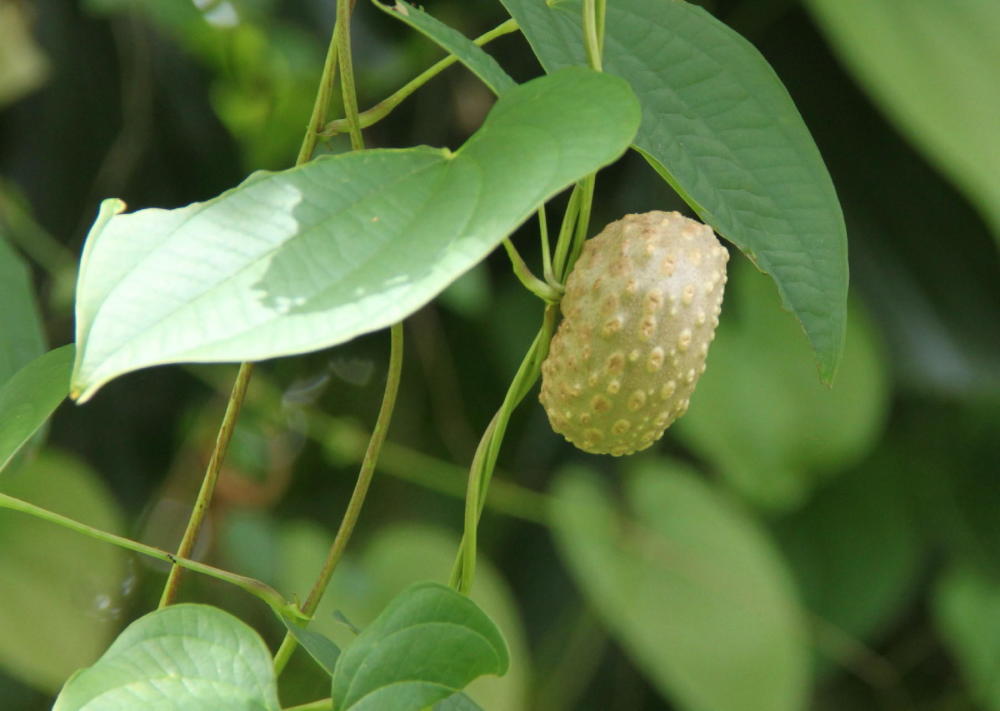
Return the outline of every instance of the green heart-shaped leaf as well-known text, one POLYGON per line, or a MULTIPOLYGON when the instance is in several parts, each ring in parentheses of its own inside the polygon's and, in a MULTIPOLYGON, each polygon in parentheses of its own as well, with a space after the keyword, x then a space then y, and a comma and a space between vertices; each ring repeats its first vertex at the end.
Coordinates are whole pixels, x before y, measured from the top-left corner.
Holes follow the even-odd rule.
POLYGON ((237 618, 217 608, 204 605, 185 604, 168 607, 146 615, 126 628, 97 663, 71 677, 57 699, 53 711, 223 711, 276 711, 280 709, 271 657, 265 644, 257 633, 237 618))

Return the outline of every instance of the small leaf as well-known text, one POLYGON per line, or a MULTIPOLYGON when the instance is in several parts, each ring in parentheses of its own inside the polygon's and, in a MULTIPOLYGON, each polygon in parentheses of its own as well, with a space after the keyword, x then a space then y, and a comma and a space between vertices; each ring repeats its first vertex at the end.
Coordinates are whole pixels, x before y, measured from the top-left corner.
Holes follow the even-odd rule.
POLYGON ((454 29, 449 27, 417 7, 398 0, 393 8, 374 0, 374 4, 385 13, 395 17, 423 34, 454 56, 481 79, 498 96, 517 85, 514 81, 493 58, 472 41, 454 29))
POLYGON ((340 654, 340 649, 332 640, 320 633, 306 627, 289 618, 282 618, 282 622, 300 644, 319 665, 326 672, 332 677, 340 654))
POLYGON ((680 463, 654 459, 634 468, 626 483, 630 511, 626 514, 614 510, 613 497, 587 470, 570 470, 561 476, 554 487, 554 531, 559 548, 576 580, 610 629, 661 692, 677 702, 680 708, 719 711, 801 711, 807 698, 809 657, 804 626, 790 578, 772 544, 752 521, 719 497, 680 463))
MULTIPOLYGON (((39 519, 3 510, 0 518, 0 667, 33 687, 54 695, 71 672, 96 660, 119 629, 125 592, 135 583, 134 572, 129 569, 128 553, 39 519)), ((0 491, 106 531, 122 533, 126 527, 113 495, 90 468, 70 456, 44 450, 37 456, 0 478, 0 491)))
POLYGON ((995 239, 1000 240, 1000 135, 996 129, 1000 108, 1000 89, 992 74, 982 68, 1000 66, 1000 3, 977 0, 954 0, 944 3, 933 0, 909 0, 903 4, 892 0, 808 0, 813 14, 833 47, 888 116, 965 192, 992 224, 995 239))
POLYGON ((972 568, 956 567, 940 580, 935 592, 934 607, 937 625, 944 641, 957 661, 974 699, 989 711, 1000 711, 1000 622, 1000 579, 984 575, 972 568))
POLYGON ((4 469, 19 450, 42 426, 56 408, 65 398, 69 390, 69 376, 74 356, 74 346, 67 345, 48 352, 32 361, 13 376, 0 388, 0 472, 4 469))
POLYGON ((217 608, 205 605, 183 604, 165 608, 144 616, 127 627, 96 664, 79 672, 70 679, 57 699, 52 711, 134 711, 140 708, 149 711, 279 711, 279 705, 271 657, 264 642, 255 631, 235 617, 217 608))
POLYGON ((887 414, 889 392, 886 369, 875 333, 858 304, 852 309, 848 341, 837 382, 831 389, 818 382, 808 361, 808 344, 794 324, 786 318, 766 279, 746 263, 733 264, 722 320, 688 413, 675 425, 675 434, 713 466, 738 493, 761 507, 783 511, 801 505, 816 486, 860 461, 878 440, 887 414))
POLYGON ((334 706, 340 711, 415 711, 447 698, 478 677, 487 674, 503 675, 509 664, 506 644, 492 621, 468 598, 445 586, 434 583, 416 583, 396 597, 379 616, 344 652, 338 661, 332 687, 334 706))
POLYGON ((252 361, 321 349, 393 324, 418 309, 482 259, 540 205, 562 189, 622 155, 639 123, 639 109, 630 88, 622 80, 585 69, 571 69, 512 88, 498 100, 480 130, 457 152, 421 147, 403 150, 372 150, 321 158, 287 172, 254 174, 240 186, 210 201, 174 210, 149 209, 121 216, 121 201, 105 201, 85 246, 77 295, 77 360, 72 380, 73 396, 85 401, 106 381, 131 370, 164 363, 252 361))
MULTIPOLYGON (((608 3, 605 35, 604 70, 628 80, 641 102, 644 118, 633 145, 704 221, 737 246, 764 271, 772 276, 784 303, 800 320, 816 353, 822 379, 831 382, 843 350, 848 280, 846 232, 839 203, 823 160, 788 93, 767 62, 751 44, 699 7, 679 0, 618 0, 608 3)), ((502 0, 525 34, 547 71, 587 64, 582 41, 581 0, 502 0)))

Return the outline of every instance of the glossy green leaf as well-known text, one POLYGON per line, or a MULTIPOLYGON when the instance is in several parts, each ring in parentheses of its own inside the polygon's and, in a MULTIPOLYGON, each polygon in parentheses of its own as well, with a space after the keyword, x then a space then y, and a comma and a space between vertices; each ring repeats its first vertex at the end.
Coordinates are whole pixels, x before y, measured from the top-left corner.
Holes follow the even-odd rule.
POLYGON ((989 711, 1000 711, 1000 579, 984 575, 972 568, 957 567, 944 575, 935 589, 934 609, 937 626, 944 641, 960 668, 974 699, 989 711))
POLYGON ((499 95, 516 86, 514 81, 493 58, 472 41, 457 31, 441 22, 417 7, 399 0, 391 7, 374 0, 372 2, 382 11, 397 18, 426 36, 454 56, 481 79, 495 94, 499 95))
POLYGON ((85 246, 77 295, 77 360, 72 381, 73 395, 84 400, 111 378, 134 369, 173 362, 258 360, 324 348, 395 323, 419 308, 484 257, 543 202, 573 182, 617 158, 632 140, 640 112, 631 90, 623 80, 583 69, 571 69, 515 87, 498 100, 480 130, 457 152, 421 147, 403 150, 371 150, 329 157, 280 173, 260 173, 213 200, 174 210, 149 209, 121 215, 122 202, 106 200, 85 246))
MULTIPOLYGON (((359 629, 365 629, 396 596, 414 582, 430 578, 444 581, 448 579, 459 540, 453 533, 422 525, 398 524, 381 527, 360 554, 349 553, 339 566, 310 626, 310 630, 324 634, 343 648, 350 645, 356 634, 343 619, 359 629)), ((531 659, 523 627, 513 594, 497 570, 481 552, 471 598, 493 620, 505 638, 510 652, 510 668, 503 677, 483 676, 468 685, 464 692, 488 711, 521 711, 529 705, 528 692, 531 674, 531 659)), ((277 545, 279 576, 273 581, 278 588, 304 596, 311 587, 316 571, 321 567, 329 546, 330 534, 314 524, 294 522, 284 525, 277 545)))
POLYGON ((126 628, 96 664, 79 672, 69 680, 56 701, 53 711, 133 711, 140 708, 146 711, 278 711, 279 705, 271 657, 264 642, 254 630, 229 613, 208 605, 184 604, 172 606, 147 614, 126 628))
POLYGON ((693 395, 689 412, 674 425, 674 433, 712 465, 743 497, 765 508, 789 509, 802 504, 815 485, 857 463, 878 440, 887 413, 888 387, 886 370, 876 336, 859 305, 851 311, 847 345, 839 377, 831 389, 817 382, 807 358, 808 346, 800 331, 786 318, 766 279, 746 263, 732 264, 722 318, 707 363, 707 368, 693 395))
MULTIPOLYGON (((128 565, 128 553, 41 520, 7 510, 0 513, 0 666, 29 685, 54 694, 72 671, 95 661, 119 629, 125 593, 135 584, 134 573, 128 565)), ((0 478, 0 491, 106 531, 123 533, 125 526, 113 496, 91 470, 74 458, 46 451, 0 478)))
POLYGON ((478 677, 487 674, 503 675, 509 663, 506 645, 497 627, 470 599, 446 586, 435 583, 417 583, 405 590, 391 602, 379 616, 341 655, 333 680, 332 692, 335 708, 344 711, 415 711, 447 698, 478 677))
POLYGON ((686 466, 666 460, 649 460, 633 468, 626 481, 629 512, 616 511, 613 495, 586 471, 570 470, 559 478, 554 489, 554 530, 559 548, 576 580, 607 625, 659 690, 684 709, 722 711, 801 711, 807 698, 809 657, 805 631, 790 577, 770 540, 758 526, 696 477, 686 466))
MULTIPOLYGON (((846 232, 839 203, 821 156, 785 88, 766 61, 751 44, 696 5, 676 0, 617 0, 607 4, 604 70, 627 79, 643 106, 643 121, 635 140, 635 146, 704 221, 737 246, 764 271, 773 277, 784 304, 799 318, 816 352, 823 380, 833 379, 843 347, 848 279, 846 232)), ((525 34, 547 71, 587 63, 581 39, 581 0, 502 0, 525 34)))
MULTIPOLYGON (((40 315, 34 292, 30 271, 24 261, 6 241, 0 232, 0 282, 3 286, 3 299, 0 311, 0 386, 25 365, 45 352, 46 348, 40 315)), ((0 231, 4 227, 0 221, 0 231)), ((4 200, 0 196, 0 205, 4 200)))
MULTIPOLYGON (((906 603, 915 592, 923 558, 923 542, 909 510, 907 493, 913 482, 905 479, 898 458, 892 454, 878 457, 820 490, 808 505, 774 522, 774 532, 796 578, 806 607, 820 622, 856 639, 873 642, 907 608, 906 603)), ((820 656, 842 663, 846 661, 835 656, 836 650, 819 644, 820 656)))
POLYGON ((69 378, 74 356, 74 346, 67 345, 48 352, 27 364, 5 383, 0 389, 0 472, 7 465, 19 450, 43 425, 69 392, 69 378))
POLYGON ((989 0, 912 0, 902 3, 891 0, 808 0, 815 19, 843 60, 891 119, 965 192, 992 224, 995 237, 1000 241, 1000 132, 996 131, 1000 110, 1000 87, 988 67, 1000 67, 1000 3, 989 0))

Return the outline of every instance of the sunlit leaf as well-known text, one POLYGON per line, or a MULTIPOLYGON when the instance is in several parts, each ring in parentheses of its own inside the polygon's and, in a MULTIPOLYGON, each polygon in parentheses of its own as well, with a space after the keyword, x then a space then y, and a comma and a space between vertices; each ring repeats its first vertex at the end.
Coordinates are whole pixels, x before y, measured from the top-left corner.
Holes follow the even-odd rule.
MULTIPOLYGON (((643 107, 643 121, 634 145, 700 216, 773 278, 783 301, 801 322, 816 353, 823 379, 832 380, 843 348, 848 278, 846 233, 839 203, 822 158, 789 95, 769 64, 750 43, 695 5, 677 0, 617 0, 607 3, 604 57, 604 70, 627 79, 643 107)), ((581 0, 501 0, 518 22, 547 71, 587 63, 581 37, 581 0)))
POLYGON ((988 67, 1000 67, 1000 3, 987 0, 953 0, 944 3, 934 0, 808 0, 822 30, 848 66, 892 120, 966 193, 992 224, 995 237, 1000 241, 1000 132, 996 131, 1000 110, 1000 87, 988 67))
POLYGON ((51 414, 66 397, 69 390, 69 377, 74 356, 74 346, 67 345, 48 352, 32 361, 22 368, 0 388, 0 470, 7 466, 16 453, 44 424, 51 414))
POLYGON ((401 592, 340 656, 333 680, 332 693, 335 707, 344 711, 411 711, 424 708, 449 697, 477 677, 487 674, 501 675, 506 672, 509 662, 506 644, 494 624, 470 599, 448 587, 435 583, 418 583, 401 592))
POLYGON ((106 381, 131 370, 163 363, 256 360, 320 349, 393 324, 418 309, 485 256, 543 202, 563 188, 618 157, 632 140, 640 114, 630 88, 620 79, 582 69, 571 69, 515 87, 498 100, 480 130, 457 152, 428 148, 364 151, 324 158, 282 173, 260 173, 213 200, 174 210, 149 209, 123 215, 121 201, 106 201, 85 245, 77 296, 77 360, 72 381, 73 395, 84 400, 106 381))
POLYGON ((807 698, 809 657, 805 630, 790 577, 776 551, 761 529, 702 482, 682 464, 665 460, 650 460, 634 468, 626 482, 629 511, 617 511, 612 494, 584 469, 564 472, 553 490, 555 534, 559 547, 573 575, 606 624, 659 690, 684 709, 723 711, 801 711, 807 698))
POLYGON ((266 645, 255 631, 235 617, 217 608, 205 605, 185 604, 172 606, 147 614, 126 628, 96 664, 72 676, 58 697, 52 711, 134 711, 139 708, 149 711, 278 711, 279 705, 272 661, 266 645))
MULTIPOLYGON (((0 511, 0 663, 11 674, 40 690, 55 693, 71 672, 97 659, 119 627, 124 595, 135 582, 124 551, 45 522, 10 511, 0 511)), ((92 471, 72 457, 46 452, 0 478, 2 492, 110 532, 121 533, 125 527, 114 498, 92 471)))

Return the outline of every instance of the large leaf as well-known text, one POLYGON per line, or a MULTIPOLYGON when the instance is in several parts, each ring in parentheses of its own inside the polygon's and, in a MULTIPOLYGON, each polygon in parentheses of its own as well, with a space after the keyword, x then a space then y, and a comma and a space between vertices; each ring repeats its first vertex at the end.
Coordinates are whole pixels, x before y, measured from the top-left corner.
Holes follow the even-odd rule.
POLYGON ((910 138, 974 201, 993 227, 995 237, 1000 241, 1000 134, 997 130, 997 118, 1000 114, 1000 88, 992 72, 983 68, 1000 66, 1000 3, 987 0, 954 0, 944 3, 932 0, 809 0, 808 4, 829 40, 871 95, 910 138))
POLYGON ((339 657, 331 691, 335 707, 342 711, 414 711, 448 698, 477 677, 487 674, 503 675, 509 663, 506 644, 492 621, 468 598, 445 586, 435 583, 417 583, 404 591, 392 601, 372 624, 339 657))
MULTIPOLYGON (((7 243, 0 232, 0 282, 3 286, 2 306, 0 310, 0 387, 16 372, 30 361, 44 353, 46 349, 39 310, 35 298, 30 271, 22 259, 7 243)), ((4 201, 4 196, 0 195, 0 207, 4 201)), ((0 230, 4 226, 0 215, 0 230)))
POLYGON ((617 158, 630 142, 639 123, 639 109, 631 90, 622 80, 582 69, 572 69, 513 88, 496 103, 480 130, 457 152, 421 147, 403 150, 373 150, 323 158, 284 172, 255 174, 240 186, 210 201, 172 210, 149 209, 120 215, 121 201, 105 201, 85 247, 77 296, 77 358, 72 383, 74 395, 84 400, 112 377, 142 367, 172 362, 257 360, 327 347, 391 324, 414 312, 480 260, 548 198, 580 178, 617 158))
POLYGON ((958 663, 974 698, 988 711, 1000 711, 1000 579, 985 575, 970 567, 957 567, 945 574, 935 590, 934 607, 937 625, 943 639, 958 663))
POLYGON ((382 11, 401 20, 429 38, 451 54, 455 56, 482 80, 494 93, 499 95, 517 85, 495 60, 471 40, 418 8, 399 0, 391 7, 374 0, 374 4, 382 11))
POLYGON ((611 493, 585 472, 574 470, 562 474, 554 489, 554 528, 559 547, 574 576, 602 618, 659 689, 685 709, 721 711, 800 711, 807 697, 809 659, 804 628, 790 578, 772 544, 755 524, 716 494, 679 463, 653 460, 634 468, 627 481, 628 514, 615 510, 611 493))
POLYGON ((742 495, 762 507, 786 510, 802 504, 814 487, 861 460, 879 438, 888 408, 888 382, 877 339, 859 304, 852 310, 848 341, 837 383, 829 389, 815 379, 807 357, 808 345, 799 330, 780 312, 780 306, 765 278, 743 262, 733 265, 725 309, 705 372, 691 401, 690 411, 675 426, 676 435, 718 469, 719 473, 742 495))
MULTIPOLYGON (((0 519, 0 665, 16 677, 41 690, 54 694, 72 671, 95 661, 119 628, 123 593, 136 582, 127 564, 127 554, 120 549, 79 535, 42 520, 3 510, 0 519)), ((113 496, 90 469, 68 456, 45 452, 0 479, 0 491, 107 531, 121 533, 125 527, 113 496)))
POLYGON ((271 657, 265 644, 255 631, 235 617, 217 608, 205 605, 184 604, 169 607, 146 615, 127 627, 95 665, 79 672, 69 680, 56 701, 53 711, 165 711, 278 711, 279 705, 271 657))
POLYGON ((23 367, 0 388, 0 472, 4 469, 23 445, 41 428, 52 413, 65 398, 69 390, 69 377, 74 355, 74 346, 67 345, 48 352, 23 367))
MULTIPOLYGON (((843 349, 848 278, 846 233, 839 203, 820 154, 783 84, 756 48, 698 6, 677 0, 616 0, 607 4, 604 70, 628 80, 643 106, 643 119, 634 145, 702 218, 774 278, 784 304, 799 318, 817 355, 823 380, 832 380, 843 349)), ((582 40, 580 0, 502 0, 522 29, 547 71, 586 63, 582 40)))

